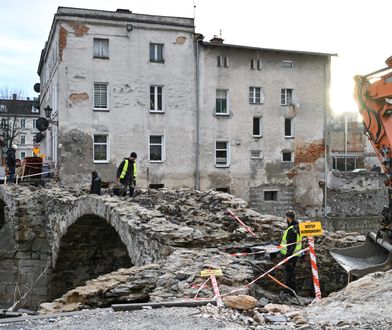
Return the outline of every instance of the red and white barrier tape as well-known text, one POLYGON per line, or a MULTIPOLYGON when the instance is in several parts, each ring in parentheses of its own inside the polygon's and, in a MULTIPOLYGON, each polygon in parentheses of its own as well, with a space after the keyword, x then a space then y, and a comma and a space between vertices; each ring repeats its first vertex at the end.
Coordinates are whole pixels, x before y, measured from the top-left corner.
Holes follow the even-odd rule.
POLYGON ((242 227, 253 236, 256 237, 256 235, 249 226, 248 226, 238 217, 229 209, 227 209, 227 211, 241 226, 242 227))
POLYGON ((321 292, 319 279, 318 274, 318 270, 314 245, 314 240, 312 236, 308 236, 309 251, 310 259, 312 274, 316 300, 321 299, 321 292))

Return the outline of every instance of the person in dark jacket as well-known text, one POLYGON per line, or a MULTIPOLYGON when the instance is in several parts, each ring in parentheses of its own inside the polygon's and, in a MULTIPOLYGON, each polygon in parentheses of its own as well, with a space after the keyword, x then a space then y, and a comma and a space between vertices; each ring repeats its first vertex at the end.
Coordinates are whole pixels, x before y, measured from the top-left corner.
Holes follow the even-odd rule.
POLYGON ((101 179, 98 174, 97 171, 92 171, 92 179, 91 183, 90 194, 94 194, 101 195, 101 179))
POLYGON ((10 183, 13 183, 14 181, 16 165, 16 154, 17 146, 18 145, 14 144, 7 151, 6 164, 8 168, 10 173, 9 177, 7 181, 10 183))
POLYGON ((137 158, 137 154, 133 151, 128 158, 124 158, 124 159, 118 167, 116 176, 117 182, 119 182, 124 186, 125 190, 129 187, 129 197, 133 197, 134 192, 136 183, 136 179, 137 173, 136 166, 135 162, 137 158))
MULTIPOLYGON (((290 210, 286 212, 287 227, 283 234, 281 245, 281 254, 286 258, 293 255, 297 255, 288 260, 284 265, 285 269, 285 284, 296 292, 297 292, 296 281, 296 277, 295 270, 298 258, 298 253, 302 247, 302 242, 299 229, 299 224, 295 219, 295 215, 294 211, 290 210)), ((293 294, 290 290, 286 290, 285 293, 293 294)))

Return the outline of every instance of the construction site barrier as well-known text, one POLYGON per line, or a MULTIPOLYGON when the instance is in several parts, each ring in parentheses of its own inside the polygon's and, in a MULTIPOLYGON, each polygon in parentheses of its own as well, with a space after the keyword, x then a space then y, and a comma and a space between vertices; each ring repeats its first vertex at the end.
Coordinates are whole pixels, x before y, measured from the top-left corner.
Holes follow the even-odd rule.
POLYGON ((315 299, 317 300, 321 299, 321 292, 319 278, 318 274, 318 270, 314 245, 314 240, 312 236, 308 236, 309 251, 310 259, 312 274, 313 281, 315 294, 315 299))
POLYGON ((240 226, 246 230, 248 232, 254 237, 256 237, 256 234, 252 231, 251 227, 248 226, 237 216, 229 209, 227 209, 227 213, 240 224, 240 226))

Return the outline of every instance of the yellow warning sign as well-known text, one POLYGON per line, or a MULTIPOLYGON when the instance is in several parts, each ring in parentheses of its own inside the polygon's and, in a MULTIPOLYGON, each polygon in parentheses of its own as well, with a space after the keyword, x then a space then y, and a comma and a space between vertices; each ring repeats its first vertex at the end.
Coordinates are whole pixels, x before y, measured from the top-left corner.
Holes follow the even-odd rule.
POLYGON ((215 276, 222 276, 223 274, 221 269, 205 269, 201 271, 200 274, 201 277, 206 277, 214 275, 215 276))
POLYGON ((321 222, 301 222, 303 223, 299 223, 299 227, 301 236, 319 236, 323 234, 322 229, 321 222))

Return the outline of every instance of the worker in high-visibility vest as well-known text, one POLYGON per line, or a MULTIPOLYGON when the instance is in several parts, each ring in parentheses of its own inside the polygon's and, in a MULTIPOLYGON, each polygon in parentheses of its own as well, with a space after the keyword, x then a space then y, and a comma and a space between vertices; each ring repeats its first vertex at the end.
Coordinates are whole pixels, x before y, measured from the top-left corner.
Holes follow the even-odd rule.
MULTIPOLYGON (((295 271, 296 265, 298 258, 298 253, 302 247, 302 240, 299 229, 299 224, 295 219, 295 215, 294 211, 290 210, 286 212, 287 227, 283 233, 282 240, 280 245, 281 249, 280 253, 286 258, 292 255, 297 255, 293 257, 284 264, 285 270, 285 284, 295 291, 297 292, 295 271)), ((285 290, 285 293, 292 294, 291 290, 285 290)))
POLYGON ((137 154, 133 151, 128 158, 124 158, 124 159, 119 166, 117 170, 116 179, 117 177, 117 183, 119 182, 125 187, 125 193, 128 187, 129 189, 129 196, 132 197, 134 193, 135 189, 137 173, 136 164, 135 162, 137 158, 137 154))

